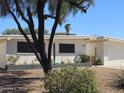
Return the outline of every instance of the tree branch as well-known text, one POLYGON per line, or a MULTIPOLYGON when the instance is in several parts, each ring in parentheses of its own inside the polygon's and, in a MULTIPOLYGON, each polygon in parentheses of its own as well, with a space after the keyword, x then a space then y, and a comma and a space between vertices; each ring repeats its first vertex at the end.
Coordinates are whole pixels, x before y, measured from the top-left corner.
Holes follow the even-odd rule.
POLYGON ((46 2, 46 0, 38 0, 37 4, 37 8, 38 22, 38 47, 41 58, 43 58, 42 62, 43 61, 42 67, 43 66, 44 68, 45 64, 44 61, 45 63, 44 59, 47 59, 47 57, 45 49, 44 37, 44 33, 45 29, 44 30, 45 25, 44 14, 44 9, 46 2))
POLYGON ((38 36, 39 42, 41 42, 43 46, 44 42, 44 22, 45 24, 44 19, 44 9, 46 1, 47 0, 38 0, 37 4, 37 8, 38 22, 38 36))
POLYGON ((40 60, 41 62, 41 59, 37 52, 37 51, 34 46, 31 42, 27 35, 26 34, 23 30, 18 20, 13 12, 9 9, 8 11, 12 16, 13 17, 15 22, 16 22, 17 25, 19 30, 25 38, 32 48, 34 52, 34 53, 36 56, 39 62, 40 60))
POLYGON ((34 30, 34 23, 32 17, 31 10, 30 12, 30 7, 27 7, 27 13, 29 20, 25 17, 23 13, 19 4, 19 1, 18 0, 14 0, 15 2, 16 8, 19 13, 24 21, 28 24, 30 31, 33 41, 37 42, 37 38, 34 30))
POLYGON ((29 24, 29 20, 25 17, 22 11, 18 1, 20 0, 14 0, 15 2, 16 8, 19 13, 24 21, 28 24, 29 24))
POLYGON ((27 14, 30 21, 30 23, 32 26, 33 29, 34 27, 34 23, 32 15, 30 8, 31 7, 27 7, 26 11, 27 9, 27 14))
POLYGON ((92 4, 89 3, 83 7, 87 10, 90 6, 92 4))
POLYGON ((52 30, 49 43, 48 50, 48 60, 51 61, 51 53, 52 45, 55 33, 57 27, 59 23, 60 13, 61 8, 62 0, 58 0, 56 11, 56 16, 54 24, 52 28, 52 30))
POLYGON ((85 0, 83 0, 79 2, 78 5, 82 4, 85 0))
POLYGON ((34 41, 37 42, 38 39, 37 38, 34 28, 34 22, 32 16, 32 14, 30 10, 30 7, 27 7, 27 14, 30 21, 29 23, 29 27, 31 35, 34 41))
POLYGON ((85 10, 88 10, 78 4, 70 0, 65 0, 66 2, 78 8, 85 13, 88 12, 85 10))
POLYGON ((45 14, 44 17, 45 19, 49 18, 54 19, 57 18, 51 15, 45 14))
MULTIPOLYGON (((34 28, 34 24, 31 11, 30 12, 30 7, 27 7, 26 11, 27 9, 27 13, 29 20, 25 17, 23 13, 19 4, 19 1, 18 0, 14 0, 15 2, 16 8, 19 13, 24 21, 28 24, 32 38, 35 44, 36 49, 37 47, 37 41, 38 41, 36 36, 34 28)), ((24 35, 24 34, 23 33, 23 35, 24 35)))

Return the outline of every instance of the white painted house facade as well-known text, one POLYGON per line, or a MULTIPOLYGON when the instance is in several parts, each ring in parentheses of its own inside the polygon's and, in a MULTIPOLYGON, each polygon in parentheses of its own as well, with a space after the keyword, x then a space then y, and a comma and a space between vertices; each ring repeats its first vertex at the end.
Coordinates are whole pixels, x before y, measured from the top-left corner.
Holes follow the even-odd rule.
MULTIPOLYGON (((62 63, 60 62, 69 63, 74 63, 76 58, 81 54, 85 54, 90 56, 90 60, 91 64, 95 64, 93 63, 98 59, 102 60, 104 62, 104 66, 124 66, 124 40, 117 39, 106 37, 100 36, 86 36, 68 35, 56 35, 54 39, 54 41, 52 49, 52 59, 54 55, 55 57, 55 63, 62 63)), ((31 64, 38 63, 35 56, 22 35, 3 35, 1 36, 0 37, 0 68, 4 68, 7 63, 7 57, 13 55, 19 56, 18 57, 18 59, 15 64, 17 65, 26 64, 31 64)), ((46 51, 48 51, 47 48, 49 39, 49 35, 45 35, 45 41, 46 51)))

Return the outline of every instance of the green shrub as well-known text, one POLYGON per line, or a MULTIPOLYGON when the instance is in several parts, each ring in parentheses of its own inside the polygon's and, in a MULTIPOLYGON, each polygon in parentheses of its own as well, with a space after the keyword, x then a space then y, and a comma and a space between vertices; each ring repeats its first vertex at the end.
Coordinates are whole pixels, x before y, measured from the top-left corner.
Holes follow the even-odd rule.
POLYGON ((80 61, 84 63, 87 62, 91 61, 90 60, 90 56, 83 54, 81 55, 80 56, 80 61))
POLYGON ((118 89, 120 89, 124 90, 124 70, 119 71, 121 72, 115 74, 112 80, 111 85, 118 89))
POLYGON ((82 70, 77 68, 64 68, 57 70, 53 70, 45 76, 44 81, 45 86, 46 90, 50 91, 47 93, 98 93, 96 86, 95 78, 94 74, 91 70, 85 69, 82 70))
POLYGON ((11 55, 7 56, 7 63, 10 64, 15 64, 19 58, 19 56, 15 55, 11 55))
POLYGON ((96 61, 96 65, 103 65, 103 63, 101 59, 99 59, 96 61))

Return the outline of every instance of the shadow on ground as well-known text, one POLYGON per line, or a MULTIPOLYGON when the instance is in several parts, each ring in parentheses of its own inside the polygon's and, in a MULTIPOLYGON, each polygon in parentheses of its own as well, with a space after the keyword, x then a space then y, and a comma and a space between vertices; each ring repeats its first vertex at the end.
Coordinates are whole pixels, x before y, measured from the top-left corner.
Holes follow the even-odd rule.
MULTIPOLYGON (((45 91, 43 87, 42 86, 43 82, 41 82, 41 77, 45 76, 43 74, 43 72, 41 67, 38 63, 37 65, 8 65, 8 71, 3 71, 5 72, 1 71, 0 74, 0 93, 43 93, 45 91)), ((74 66, 80 67, 84 66, 84 64, 80 64, 76 63, 78 64, 53 64, 53 68, 68 67, 76 67, 74 66)))
POLYGON ((34 84, 33 87, 34 90, 36 88, 34 87, 38 87, 36 86, 35 85, 34 82, 39 80, 39 82, 41 78, 33 77, 35 78, 31 77, 26 78, 28 77, 22 77, 30 74, 32 74, 30 72, 20 71, 3 71, 5 72, 1 71, 0 74, 0 93, 26 93, 31 90, 28 89, 32 89, 28 87, 32 87, 33 86, 28 86, 32 83, 34 84))
POLYGON ((33 65, 9 65, 7 66, 9 71, 14 71, 12 70, 17 71, 25 70, 36 69, 41 69, 42 68, 41 65, 37 64, 33 65))

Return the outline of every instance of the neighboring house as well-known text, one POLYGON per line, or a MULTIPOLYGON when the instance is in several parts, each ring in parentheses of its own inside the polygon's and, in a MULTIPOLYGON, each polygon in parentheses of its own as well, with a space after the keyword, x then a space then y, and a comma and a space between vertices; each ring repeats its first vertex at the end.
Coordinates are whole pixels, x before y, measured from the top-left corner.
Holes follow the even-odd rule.
MULTIPOLYGON (((86 36, 68 35, 56 35, 54 39, 52 50, 52 60, 53 58, 55 59, 55 63, 59 63, 63 62, 68 63, 73 63, 76 58, 81 54, 85 54, 90 56, 90 62, 94 65, 97 59, 99 59, 103 61, 105 66, 124 66, 124 40, 116 39, 107 37, 99 36, 101 37, 93 36, 86 36)), ((36 58, 33 53, 32 50, 27 43, 22 35, 3 35, 1 36, 0 37, 0 68, 4 68, 6 64, 7 60, 7 57, 13 55, 17 55, 18 57, 18 59, 16 63, 14 63, 18 65, 21 64, 31 64, 38 63, 36 60, 36 58)), ((48 46, 49 36, 50 35, 45 35, 45 46, 48 46)), ((47 47, 46 50, 47 52, 47 47)))

